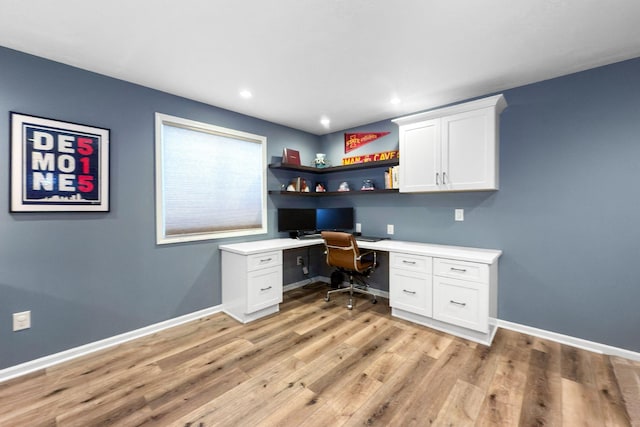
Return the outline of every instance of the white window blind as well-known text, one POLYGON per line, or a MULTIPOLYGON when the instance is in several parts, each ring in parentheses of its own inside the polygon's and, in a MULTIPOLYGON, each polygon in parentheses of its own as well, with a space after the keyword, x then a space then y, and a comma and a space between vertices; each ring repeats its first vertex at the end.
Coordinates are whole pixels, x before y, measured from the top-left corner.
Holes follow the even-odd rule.
POLYGON ((252 234, 266 233, 266 137, 260 136, 156 113, 156 132, 157 240, 158 244, 220 238, 252 234))

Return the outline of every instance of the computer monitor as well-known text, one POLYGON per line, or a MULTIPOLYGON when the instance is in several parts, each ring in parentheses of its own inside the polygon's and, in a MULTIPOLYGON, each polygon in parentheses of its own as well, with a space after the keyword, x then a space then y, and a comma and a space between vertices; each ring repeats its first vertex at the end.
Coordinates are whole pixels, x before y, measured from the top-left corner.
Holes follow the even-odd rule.
POLYGON ((351 207, 347 208, 320 208, 316 209, 316 228, 321 231, 323 230, 342 231, 351 231, 354 227, 354 209, 351 207))
POLYGON ((316 230, 316 210, 311 208, 310 209, 298 208, 282 208, 277 210, 278 220, 278 232, 288 232, 292 235, 316 230))

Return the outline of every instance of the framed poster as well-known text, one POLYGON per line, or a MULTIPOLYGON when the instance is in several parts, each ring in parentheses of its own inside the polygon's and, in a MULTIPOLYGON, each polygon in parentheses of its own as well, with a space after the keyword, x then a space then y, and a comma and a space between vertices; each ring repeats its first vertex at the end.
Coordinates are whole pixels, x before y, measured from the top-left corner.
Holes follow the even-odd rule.
POLYGON ((109 129, 101 128, 37 117, 11 112, 11 212, 109 212, 109 129))

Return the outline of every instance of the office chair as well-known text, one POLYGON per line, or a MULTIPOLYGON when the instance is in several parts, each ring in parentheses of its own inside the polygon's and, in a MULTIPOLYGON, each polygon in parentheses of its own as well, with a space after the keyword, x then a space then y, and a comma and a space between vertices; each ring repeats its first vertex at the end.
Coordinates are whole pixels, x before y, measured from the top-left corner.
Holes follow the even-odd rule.
POLYGON ((369 276, 376 266, 376 253, 372 251, 360 253, 357 243, 353 235, 349 233, 328 231, 322 231, 321 235, 324 241, 326 250, 326 261, 328 265, 336 268, 349 276, 349 287, 332 290, 328 291, 325 299, 328 303, 331 294, 349 292, 349 300, 347 307, 350 311, 353 307, 353 292, 373 296, 372 303, 377 303, 376 295, 366 289, 370 286, 363 279, 369 276), (354 278, 358 282, 358 286, 354 284, 354 278), (368 258, 366 261, 364 257, 368 258))

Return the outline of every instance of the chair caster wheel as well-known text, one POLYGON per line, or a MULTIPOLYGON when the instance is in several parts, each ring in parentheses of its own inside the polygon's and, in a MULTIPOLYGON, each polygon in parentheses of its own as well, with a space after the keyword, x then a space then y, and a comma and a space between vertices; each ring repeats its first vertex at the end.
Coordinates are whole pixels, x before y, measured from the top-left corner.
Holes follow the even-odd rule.
POLYGON ((373 299, 372 302, 372 304, 377 304, 377 299, 373 299))
POLYGON ((331 301, 330 300, 329 296, 327 296, 323 299, 327 302, 331 301))
POLYGON ((348 304, 347 307, 348 310, 352 310, 353 309, 353 305, 352 304, 348 304))

